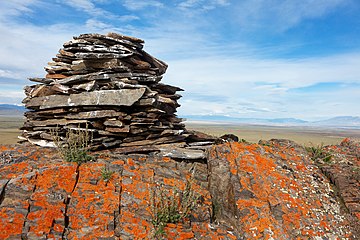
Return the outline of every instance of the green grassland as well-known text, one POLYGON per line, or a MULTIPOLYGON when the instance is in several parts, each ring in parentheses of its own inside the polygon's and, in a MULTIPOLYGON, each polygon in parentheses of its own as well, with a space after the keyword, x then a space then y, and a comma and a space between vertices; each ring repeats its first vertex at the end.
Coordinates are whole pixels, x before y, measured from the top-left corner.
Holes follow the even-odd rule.
MULTIPOLYGON (((237 135, 238 137, 254 143, 260 140, 268 140, 273 138, 284 139, 289 139, 303 145, 317 145, 322 144, 327 145, 340 143, 343 138, 350 137, 360 139, 360 129, 340 129, 300 127, 281 127, 263 126, 251 125, 229 124, 206 123, 200 122, 186 122, 187 129, 200 131, 211 135, 220 136, 227 133, 231 133, 237 135)), ((0 144, 12 144, 16 143, 21 132, 19 129, 22 125, 24 120, 22 117, 8 117, 0 116, 0 144)))

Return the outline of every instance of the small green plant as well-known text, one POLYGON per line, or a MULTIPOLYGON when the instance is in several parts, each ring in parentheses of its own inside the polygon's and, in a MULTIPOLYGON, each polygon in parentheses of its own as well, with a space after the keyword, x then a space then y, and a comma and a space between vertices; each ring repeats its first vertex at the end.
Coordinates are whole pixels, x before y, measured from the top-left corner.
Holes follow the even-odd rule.
POLYGON ((101 170, 101 174, 102 178, 105 182, 107 182, 111 179, 114 172, 112 171, 111 171, 105 167, 104 166, 101 170))
POLYGON ((88 155, 89 148, 93 137, 88 128, 86 124, 86 129, 84 130, 79 127, 76 129, 70 129, 65 132, 65 137, 61 137, 59 132, 59 128, 50 132, 53 138, 54 143, 57 148, 59 153, 64 160, 68 162, 75 162, 79 164, 88 161, 92 160, 92 156, 88 155))
POLYGON ((187 182, 185 189, 181 191, 181 190, 174 188, 170 191, 166 191, 157 187, 152 193, 151 199, 152 223, 155 231, 154 236, 155 240, 165 235, 164 229, 167 223, 178 223, 184 220, 189 217, 190 213, 195 207, 199 198, 192 188, 192 182, 191 180, 187 182))
POLYGON ((263 140, 259 140, 258 144, 264 146, 271 147, 271 143, 270 145, 269 141, 263 140))
POLYGON ((241 143, 245 143, 247 144, 250 143, 246 140, 242 138, 238 141, 241 143))
POLYGON ((316 146, 305 147, 305 148, 309 154, 312 160, 317 162, 321 161, 327 163, 331 161, 332 157, 333 156, 329 153, 325 151, 323 144, 316 146))

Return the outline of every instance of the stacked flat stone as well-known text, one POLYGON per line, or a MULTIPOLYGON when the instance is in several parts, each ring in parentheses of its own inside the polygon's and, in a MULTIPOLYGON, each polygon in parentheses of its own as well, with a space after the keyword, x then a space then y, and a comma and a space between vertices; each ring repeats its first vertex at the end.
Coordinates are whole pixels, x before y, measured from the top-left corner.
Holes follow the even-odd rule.
POLYGON ((183 141, 190 135, 185 133, 185 128, 182 120, 175 115, 176 108, 180 106, 177 101, 181 96, 175 93, 181 88, 159 83, 167 68, 167 64, 151 56, 143 50, 143 40, 114 33, 110 33, 106 35, 96 34, 83 34, 64 44, 57 55, 45 68, 48 73, 45 78, 30 78, 30 80, 39 84, 25 87, 26 98, 22 101, 30 111, 25 113, 26 120, 22 128, 23 132, 21 139, 42 146, 54 146, 52 131, 61 129, 61 136, 69 129, 81 129, 93 132, 93 140, 92 145, 99 148, 145 146, 183 141))

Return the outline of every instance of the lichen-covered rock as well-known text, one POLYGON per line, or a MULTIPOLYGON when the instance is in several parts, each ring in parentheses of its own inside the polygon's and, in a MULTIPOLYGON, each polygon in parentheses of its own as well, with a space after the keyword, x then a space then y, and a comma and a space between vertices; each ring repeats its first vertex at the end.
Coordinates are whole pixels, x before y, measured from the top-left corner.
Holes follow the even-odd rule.
POLYGON ((328 180, 321 173, 317 166, 313 165, 305 156, 306 152, 302 148, 291 142, 277 141, 270 141, 267 146, 255 145, 250 145, 243 143, 234 143, 216 146, 210 151, 208 160, 209 170, 209 187, 212 198, 218 207, 218 211, 215 216, 218 222, 230 223, 245 239, 287 239, 325 237, 325 239, 347 238, 352 236, 351 231, 348 227, 349 223, 342 214, 328 180))
POLYGON ((356 141, 347 138, 342 141, 340 145, 334 146, 329 146, 325 148, 326 151, 331 157, 328 163, 324 162, 318 165, 324 173, 336 187, 346 208, 353 218, 353 227, 355 228, 358 235, 360 234, 360 143, 356 141))
POLYGON ((155 155, 123 155, 114 151, 102 151, 95 154, 97 161, 84 163, 79 166, 75 163, 66 163, 61 160, 54 150, 44 149, 32 146, 20 146, 8 147, 2 146, 0 154, 1 158, 0 167, 1 200, 0 205, 0 239, 12 238, 43 239, 53 238, 58 239, 153 239, 154 231, 150 199, 152 192, 157 185, 168 190, 175 188, 183 189, 193 173, 193 189, 202 198, 198 201, 196 210, 192 211, 190 218, 191 223, 169 224, 165 229, 167 236, 173 239, 209 239, 221 236, 225 239, 232 239, 233 235, 220 226, 212 230, 209 226, 211 214, 211 204, 210 195, 207 189, 207 169, 206 164, 197 162, 178 162, 169 158, 155 155), (113 173, 108 181, 103 180, 102 172, 104 168, 113 173))
MULTIPOLYGON (((154 239, 153 210, 152 197, 155 189, 162 189, 166 194, 176 189, 183 190, 190 179, 194 191, 199 197, 196 201, 196 208, 191 211, 189 217, 178 223, 165 225, 165 239, 356 239, 355 231, 350 223, 353 219, 341 211, 341 206, 329 180, 311 160, 303 148, 289 141, 272 140, 263 145, 232 142, 214 146, 209 150, 207 158, 199 160, 174 159, 165 156, 160 152, 124 155, 121 149, 107 150, 92 153, 95 161, 80 164, 63 162, 55 150, 26 145, 0 146, 0 239, 154 239), (113 174, 108 178, 104 178, 104 169, 113 174)), ((352 156, 357 156, 359 149, 344 142, 338 149, 351 149, 352 156)), ((337 153, 345 158, 351 155, 343 153, 337 153)), ((359 167, 358 162, 354 161, 352 167, 359 167)))

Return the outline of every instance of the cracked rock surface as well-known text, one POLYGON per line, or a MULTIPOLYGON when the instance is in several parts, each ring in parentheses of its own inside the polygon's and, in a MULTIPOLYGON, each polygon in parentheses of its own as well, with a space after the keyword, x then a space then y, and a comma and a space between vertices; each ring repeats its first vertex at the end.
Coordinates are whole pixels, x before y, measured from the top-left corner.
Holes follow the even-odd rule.
MULTIPOLYGON (((337 178, 334 170, 319 167, 312 161, 305 150, 291 141, 283 140, 272 140, 262 144, 252 144, 235 142, 212 146, 207 152, 206 158, 201 160, 185 159, 187 155, 183 154, 175 159, 161 152, 124 155, 121 149, 105 150, 92 153, 96 161, 80 164, 64 162, 54 150, 27 145, 0 146, 0 239, 153 239, 154 227, 152 223, 151 195, 155 188, 162 188, 169 191, 175 188, 184 189, 188 180, 193 179, 192 188, 201 197, 197 200, 195 210, 191 211, 189 218, 176 224, 166 224, 164 239, 357 239, 356 227, 359 217, 356 206, 359 195, 349 197, 348 194, 356 195, 356 175, 345 175, 351 184, 355 183, 351 191, 344 190, 338 180, 329 180, 322 172, 337 178), (104 168, 113 173, 109 180, 104 180, 101 172, 104 168), (340 189, 335 191, 331 181, 340 189), (344 198, 344 207, 339 201, 344 198)), ((346 140, 340 146, 329 146, 328 149, 340 149, 333 161, 333 169, 341 161, 351 161, 351 169, 359 167, 358 156, 359 152, 358 143, 346 140)), ((171 145, 167 145, 167 151, 171 153, 171 145)))

